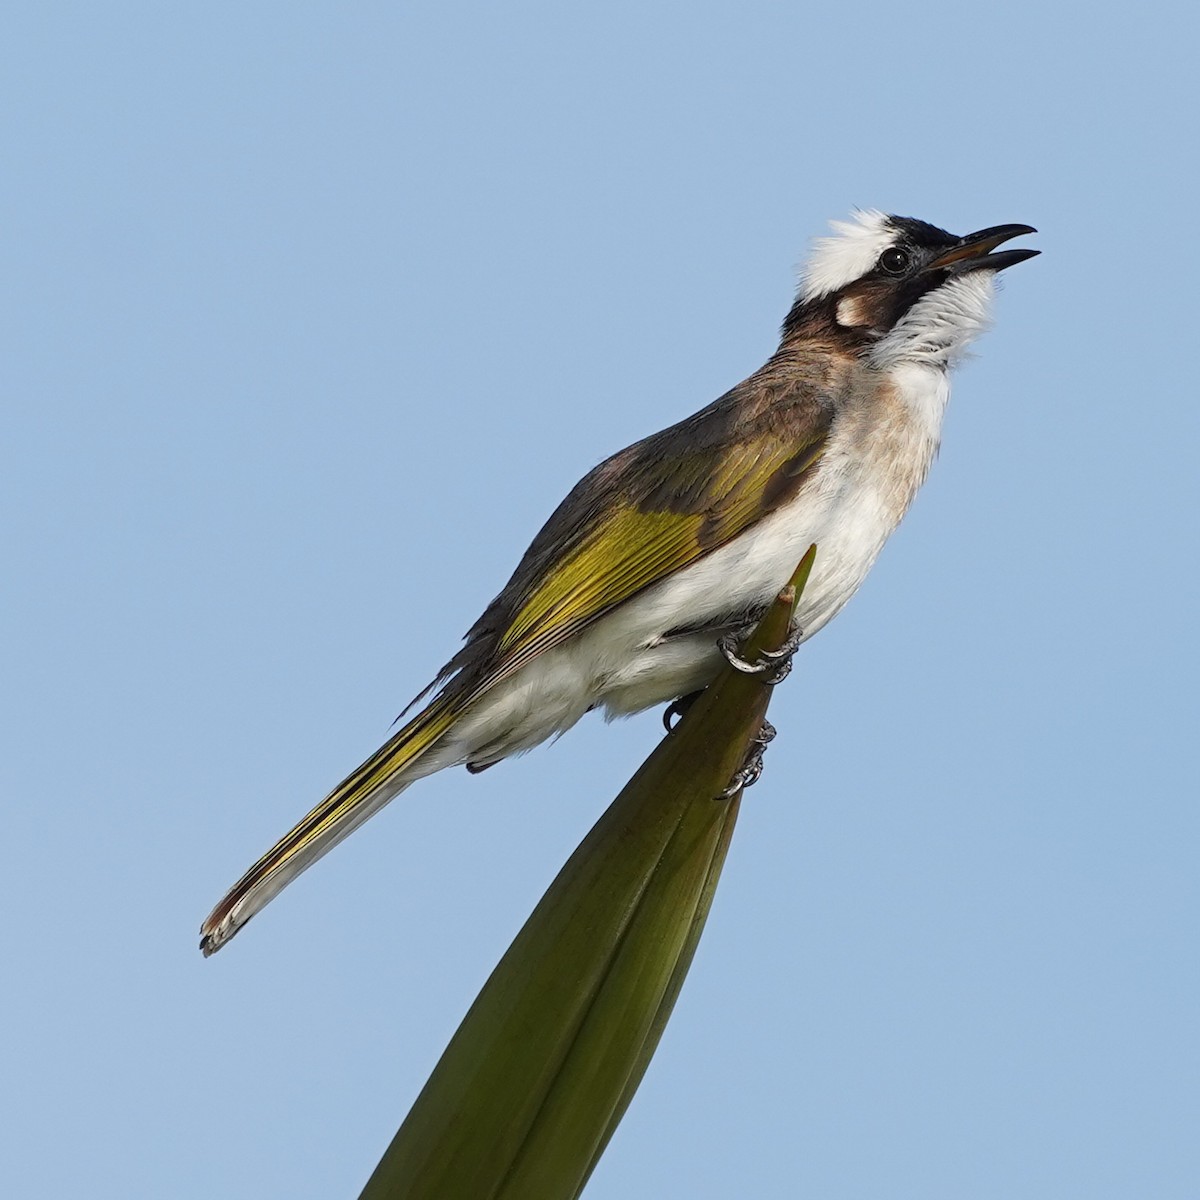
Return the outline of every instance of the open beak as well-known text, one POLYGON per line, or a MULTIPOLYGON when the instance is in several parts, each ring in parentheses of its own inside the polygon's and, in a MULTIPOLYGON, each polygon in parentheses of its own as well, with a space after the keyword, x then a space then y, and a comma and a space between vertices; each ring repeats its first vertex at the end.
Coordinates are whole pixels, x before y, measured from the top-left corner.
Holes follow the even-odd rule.
POLYGON ((956 274, 960 274, 979 269, 1000 270, 1038 255, 1041 251, 1030 249, 1014 249, 991 254, 996 247, 1016 237, 1037 232, 1033 227, 1021 224, 1008 224, 988 228, 963 237, 955 246, 928 264, 927 270, 944 269, 956 274))

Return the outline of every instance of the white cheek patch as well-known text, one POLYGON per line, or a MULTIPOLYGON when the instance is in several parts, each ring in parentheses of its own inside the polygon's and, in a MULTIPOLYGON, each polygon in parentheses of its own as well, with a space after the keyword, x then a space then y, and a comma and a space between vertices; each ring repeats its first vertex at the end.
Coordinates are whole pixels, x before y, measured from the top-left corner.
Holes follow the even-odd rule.
POLYGON ((820 239, 815 242, 812 255, 802 273, 801 298, 807 300, 839 290, 868 273, 874 266, 882 252, 894 243, 898 235, 886 214, 876 210, 860 210, 854 213, 854 222, 830 222, 836 236, 820 239))
POLYGON ((845 297, 838 302, 836 310, 836 319, 839 325, 846 327, 859 327, 868 325, 872 322, 867 307, 860 297, 845 297))

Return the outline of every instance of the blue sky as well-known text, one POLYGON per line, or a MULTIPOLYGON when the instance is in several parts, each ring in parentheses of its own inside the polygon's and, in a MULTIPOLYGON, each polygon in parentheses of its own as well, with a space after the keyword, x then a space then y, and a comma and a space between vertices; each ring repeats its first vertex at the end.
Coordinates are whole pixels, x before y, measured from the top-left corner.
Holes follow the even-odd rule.
POLYGON ((0 887, 6 918, 0 1190, 7 1194, 190 1199, 355 1196, 490 968, 571 849, 659 736, 655 713, 614 727, 587 720, 559 743, 476 778, 449 772, 416 788, 312 871, 213 961, 196 953, 197 924, 242 869, 384 736, 392 717, 448 656, 564 491, 600 457, 714 399, 770 353, 808 241, 856 204, 918 216, 960 231, 1008 221, 1037 225, 1042 257, 1009 273, 993 330, 958 376, 940 460, 910 516, 847 611, 806 648, 771 712, 780 734, 744 807, 709 927, 659 1055, 586 1194, 604 1197, 1181 1198, 1199 1195, 1196 732, 1197 483, 1194 9, 1177 6, 637 4, 38 5, 10 14, 0 47, 2 324, 0 779, 7 814, 0 887))

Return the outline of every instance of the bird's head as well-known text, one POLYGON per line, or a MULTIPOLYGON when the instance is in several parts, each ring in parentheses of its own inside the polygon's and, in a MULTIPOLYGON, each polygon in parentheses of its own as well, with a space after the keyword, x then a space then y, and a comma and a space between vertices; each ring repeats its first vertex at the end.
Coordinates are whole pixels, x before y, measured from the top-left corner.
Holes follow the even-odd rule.
POLYGON ((1016 236, 1037 232, 1031 226, 1019 224, 995 226, 961 237, 922 221, 871 210, 856 212, 854 222, 833 222, 834 236, 818 240, 803 274, 799 296, 784 325, 784 339, 809 337, 834 342, 865 356, 880 367, 908 361, 944 366, 952 363, 970 341, 987 326, 996 273, 1040 253, 1033 249, 994 250, 1016 236))

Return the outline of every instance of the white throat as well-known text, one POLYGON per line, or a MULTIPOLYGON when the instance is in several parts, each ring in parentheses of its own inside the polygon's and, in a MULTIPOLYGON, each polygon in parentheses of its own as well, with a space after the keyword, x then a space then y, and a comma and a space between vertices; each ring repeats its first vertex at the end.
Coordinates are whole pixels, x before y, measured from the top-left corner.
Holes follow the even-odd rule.
POLYGON ((871 358, 874 365, 885 369, 901 363, 918 364, 943 368, 951 367, 962 357, 968 345, 990 325, 992 303, 995 291, 995 272, 991 270, 976 270, 951 280, 922 297, 872 349, 871 358))

